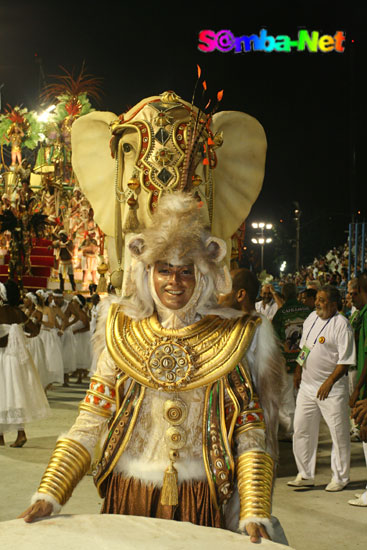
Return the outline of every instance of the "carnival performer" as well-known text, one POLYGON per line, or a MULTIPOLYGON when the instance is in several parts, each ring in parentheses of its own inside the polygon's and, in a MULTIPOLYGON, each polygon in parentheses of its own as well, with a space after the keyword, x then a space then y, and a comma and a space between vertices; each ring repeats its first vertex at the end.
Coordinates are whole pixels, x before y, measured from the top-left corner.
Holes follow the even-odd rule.
POLYGON ((46 356, 49 382, 47 383, 49 388, 53 382, 62 384, 64 380, 64 371, 61 344, 57 332, 55 314, 52 308, 48 304, 48 293, 40 288, 36 293, 38 300, 38 308, 42 314, 41 323, 40 336, 43 342, 46 356))
POLYGON ((64 369, 64 381, 63 386, 68 388, 70 375, 76 370, 76 343, 72 328, 72 326, 78 319, 73 315, 71 302, 65 300, 61 289, 56 289, 52 294, 53 301, 52 304, 55 315, 55 320, 57 329, 57 333, 61 340, 61 345, 64 369))
MULTIPOLYGON (((130 239, 129 246, 133 258, 126 282, 127 299, 122 299, 110 307, 106 328, 107 344, 101 355, 87 395, 81 405, 78 419, 67 435, 60 439, 31 506, 21 515, 27 522, 58 511, 70 496, 74 487, 86 472, 101 433, 110 426, 102 457, 95 474, 95 481, 104 500, 102 512, 138 515, 186 521, 201 525, 246 530, 254 543, 262 536, 275 538, 270 517, 274 467, 277 457, 277 428, 282 360, 274 339, 268 339, 268 324, 262 324, 260 317, 217 305, 215 295, 229 293, 231 286, 229 274, 222 262, 227 250, 224 241, 214 237, 206 230, 197 201, 187 194, 177 193, 162 198, 149 228, 130 239)), ((103 321, 98 324, 104 333, 103 321)))
POLYGON ((4 432, 17 431, 17 437, 11 447, 22 447, 27 441, 24 424, 47 417, 50 412, 49 406, 37 371, 26 345, 22 324, 28 320, 25 315, 18 307, 20 292, 15 282, 9 280, 4 284, 0 282, 0 297, 1 301, 0 312, 0 445, 5 446, 4 432))
POLYGON ((68 276, 73 291, 77 290, 76 289, 76 285, 74 279, 74 273, 72 260, 73 256, 73 242, 69 238, 65 230, 61 230, 59 233, 60 240, 55 241, 53 245, 59 252, 59 271, 60 289, 64 292, 64 281, 67 275, 68 276))
POLYGON ((32 292, 28 292, 24 297, 23 302, 24 306, 23 310, 28 320, 32 322, 35 330, 30 333, 27 332, 26 344, 30 354, 37 369, 43 388, 45 388, 52 382, 49 378, 49 374, 44 346, 40 333, 41 326, 42 314, 37 308, 38 304, 37 296, 32 292))
POLYGON ((80 249, 82 252, 82 261, 83 279, 83 283, 86 285, 88 281, 88 275, 90 275, 94 284, 97 284, 97 256, 99 249, 97 242, 94 236, 88 234, 82 243, 80 249))
POLYGON ((76 367, 77 383, 82 383, 83 377, 88 374, 92 363, 92 358, 90 336, 90 325, 88 316, 84 308, 86 304, 86 299, 80 294, 78 294, 73 297, 71 305, 71 311, 76 320, 72 327, 73 334, 75 338, 76 354, 76 367))
POLYGON ((22 154, 21 149, 22 141, 24 137, 24 132, 21 126, 15 122, 13 122, 8 131, 8 137, 11 144, 11 159, 12 161, 11 166, 15 168, 17 161, 20 166, 22 162, 22 154))

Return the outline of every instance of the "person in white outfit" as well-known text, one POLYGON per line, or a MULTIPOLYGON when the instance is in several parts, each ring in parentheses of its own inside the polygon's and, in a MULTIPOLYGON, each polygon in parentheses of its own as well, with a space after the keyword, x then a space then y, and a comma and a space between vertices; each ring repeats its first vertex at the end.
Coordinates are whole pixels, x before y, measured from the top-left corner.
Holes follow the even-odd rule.
POLYGON ((260 295, 261 295, 262 300, 255 303, 255 308, 257 312, 263 314, 271 322, 275 314, 279 308, 282 304, 271 285, 266 284, 262 286, 260 295))
POLYGON ((293 450, 298 470, 298 476, 287 484, 293 487, 305 487, 314 485, 314 481, 320 420, 322 415, 329 428, 332 440, 331 462, 332 476, 331 482, 326 486, 326 491, 340 491, 349 483, 350 457, 349 410, 348 366, 356 363, 356 354, 353 330, 345 317, 337 312, 341 300, 339 292, 335 287, 325 286, 317 293, 316 304, 316 311, 311 313, 304 323, 300 345, 301 351, 297 360, 299 364, 296 373, 296 379, 302 366, 301 381, 297 398, 294 422, 293 450))
POLYGON ((76 369, 76 343, 72 327, 69 320, 72 316, 71 302, 65 300, 61 289, 53 291, 52 297, 53 298, 52 305, 55 315, 55 321, 57 329, 57 333, 60 338, 64 370, 64 380, 63 387, 69 387, 69 377, 76 369))
POLYGON ((34 328, 34 329, 31 333, 26 330, 26 344, 39 374, 43 387, 46 388, 49 382, 46 356, 44 346, 40 334, 40 325, 42 317, 42 313, 36 309, 38 305, 37 297, 33 292, 28 292, 24 297, 23 301, 24 307, 23 311, 34 328))
POLYGON ((57 333, 53 309, 46 305, 46 301, 49 295, 44 290, 40 289, 35 292, 39 300, 40 309, 42 313, 40 336, 43 342, 47 361, 48 379, 48 387, 50 387, 52 383, 58 383, 62 384, 64 380, 64 372, 61 345, 57 333))
POLYGON ((49 415, 50 408, 37 371, 26 345, 22 324, 27 321, 25 314, 17 307, 20 295, 16 283, 8 280, 5 285, 0 282, 0 427, 0 446, 5 446, 4 432, 17 431, 17 437, 11 447, 22 447, 27 441, 24 424, 36 420, 42 419, 49 415))

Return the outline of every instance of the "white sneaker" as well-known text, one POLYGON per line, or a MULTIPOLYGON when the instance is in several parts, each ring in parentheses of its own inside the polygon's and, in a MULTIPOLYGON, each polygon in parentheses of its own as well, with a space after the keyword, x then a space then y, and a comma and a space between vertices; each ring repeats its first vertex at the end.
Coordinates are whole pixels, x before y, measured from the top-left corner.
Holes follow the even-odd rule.
POLYGON ((307 479, 303 479, 301 474, 298 474, 295 479, 287 482, 288 487, 289 486, 296 487, 313 487, 314 485, 314 479, 311 478, 307 479))
MULTIPOLYGON (((355 506, 363 507, 367 507, 367 491, 362 494, 360 494, 358 498, 354 499, 348 500, 348 504, 355 506)), ((357 493, 355 496, 357 497, 357 493)))
POLYGON ((347 486, 349 482, 338 482, 332 479, 330 483, 326 486, 325 490, 329 492, 337 492, 342 490, 347 486))

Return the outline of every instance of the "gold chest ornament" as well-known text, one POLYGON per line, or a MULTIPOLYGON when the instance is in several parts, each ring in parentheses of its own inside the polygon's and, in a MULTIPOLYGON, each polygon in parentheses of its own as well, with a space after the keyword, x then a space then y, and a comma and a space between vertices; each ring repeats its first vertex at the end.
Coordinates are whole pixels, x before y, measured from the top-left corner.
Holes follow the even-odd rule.
POLYGON ((173 392, 183 392, 207 385, 220 379, 231 371, 243 357, 251 340, 255 321, 245 316, 237 319, 223 319, 216 316, 208 316, 193 324, 179 329, 166 329, 161 326, 156 314, 137 322, 124 315, 117 304, 113 304, 110 309, 106 327, 106 338, 108 350, 118 369, 143 386, 173 392))

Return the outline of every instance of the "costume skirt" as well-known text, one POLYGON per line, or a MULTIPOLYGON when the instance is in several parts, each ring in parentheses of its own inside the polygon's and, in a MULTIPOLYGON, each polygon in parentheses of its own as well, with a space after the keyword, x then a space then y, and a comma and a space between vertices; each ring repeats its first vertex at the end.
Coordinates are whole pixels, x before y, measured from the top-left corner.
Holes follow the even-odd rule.
MULTIPOLYGON (((89 371, 92 363, 92 351, 90 338, 91 337, 89 329, 88 331, 74 334, 76 349, 76 369, 84 369, 89 371)), ((78 321, 72 326, 74 330, 78 330, 84 327, 83 323, 80 321, 78 321)))
POLYGON ((63 383, 64 377, 64 370, 61 346, 61 341, 55 329, 41 328, 40 334, 44 347, 46 356, 48 376, 49 383, 63 383))
POLYGON ((64 369, 64 373, 68 374, 74 372, 76 369, 76 340, 71 327, 68 327, 64 332, 64 333, 61 337, 61 342, 62 354, 64 369))
POLYGON ((120 473, 113 473, 109 479, 106 494, 101 513, 130 515, 152 517, 163 519, 172 519, 180 521, 188 521, 194 524, 211 527, 224 527, 224 522, 220 511, 216 510, 212 501, 208 481, 185 481, 179 485, 178 506, 160 505, 161 488, 150 484, 146 484, 134 478, 124 478, 120 473))
POLYGON ((27 348, 32 358, 40 378, 42 385, 44 388, 50 383, 49 376, 47 368, 47 363, 45 351, 42 339, 41 340, 40 334, 34 337, 26 338, 26 342, 27 348))
POLYGON ((0 348, 0 432, 6 432, 14 429, 18 426, 29 422, 47 417, 50 413, 50 408, 37 371, 29 354, 27 361, 21 360, 18 353, 9 353, 8 348, 0 348))

